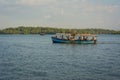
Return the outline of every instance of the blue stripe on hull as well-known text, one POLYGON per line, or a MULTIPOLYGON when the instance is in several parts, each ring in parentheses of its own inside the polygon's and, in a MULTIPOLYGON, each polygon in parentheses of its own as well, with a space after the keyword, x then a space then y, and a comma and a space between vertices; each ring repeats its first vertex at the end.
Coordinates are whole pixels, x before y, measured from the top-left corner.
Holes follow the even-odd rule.
POLYGON ((53 44, 54 43, 69 43, 82 44, 93 44, 95 42, 91 40, 86 41, 74 40, 76 41, 69 40, 65 40, 64 38, 64 40, 57 38, 52 37, 53 44))

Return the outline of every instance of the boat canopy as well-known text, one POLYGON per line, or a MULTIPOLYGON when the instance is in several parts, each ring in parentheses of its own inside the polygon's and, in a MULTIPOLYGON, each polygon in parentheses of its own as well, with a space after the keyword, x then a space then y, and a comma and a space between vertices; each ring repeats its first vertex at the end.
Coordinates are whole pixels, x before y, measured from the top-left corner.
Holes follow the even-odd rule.
MULTIPOLYGON (((75 36, 95 36, 97 35, 91 34, 75 34, 75 36)), ((71 34, 69 33, 56 33, 56 35, 62 35, 71 36, 71 34)))

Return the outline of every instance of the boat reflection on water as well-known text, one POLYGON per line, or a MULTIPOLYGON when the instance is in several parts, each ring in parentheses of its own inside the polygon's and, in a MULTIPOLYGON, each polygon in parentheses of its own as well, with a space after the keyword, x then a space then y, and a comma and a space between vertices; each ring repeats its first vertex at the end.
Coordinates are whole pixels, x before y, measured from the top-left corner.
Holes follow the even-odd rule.
POLYGON ((68 33, 70 34, 66 33, 57 33, 56 35, 51 37, 52 38, 52 42, 55 43, 67 43, 80 44, 96 44, 97 39, 96 36, 97 35, 87 34, 72 34, 68 33))

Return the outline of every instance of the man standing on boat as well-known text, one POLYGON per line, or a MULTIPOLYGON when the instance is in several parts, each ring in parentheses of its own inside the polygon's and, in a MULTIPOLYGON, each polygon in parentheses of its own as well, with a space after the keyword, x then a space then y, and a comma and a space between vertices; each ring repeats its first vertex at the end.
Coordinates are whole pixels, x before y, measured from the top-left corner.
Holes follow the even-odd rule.
POLYGON ((95 43, 96 45, 97 38, 96 40, 96 36, 93 36, 94 45, 95 43))

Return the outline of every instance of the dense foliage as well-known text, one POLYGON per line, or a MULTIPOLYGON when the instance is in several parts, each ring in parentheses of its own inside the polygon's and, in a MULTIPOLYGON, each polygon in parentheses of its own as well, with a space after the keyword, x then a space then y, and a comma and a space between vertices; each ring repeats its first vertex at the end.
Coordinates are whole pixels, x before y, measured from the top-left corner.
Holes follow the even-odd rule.
POLYGON ((21 27, 13 28, 8 28, 1 30, 0 29, 0 34, 38 34, 42 33, 51 34, 58 33, 62 32, 69 33, 73 31, 76 31, 78 33, 84 33, 99 34, 120 34, 120 31, 111 30, 105 29, 91 29, 93 28, 89 29, 69 29, 57 28, 43 27, 29 27, 19 26, 21 27))

